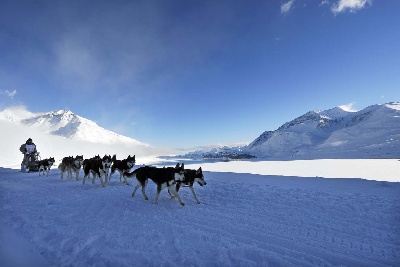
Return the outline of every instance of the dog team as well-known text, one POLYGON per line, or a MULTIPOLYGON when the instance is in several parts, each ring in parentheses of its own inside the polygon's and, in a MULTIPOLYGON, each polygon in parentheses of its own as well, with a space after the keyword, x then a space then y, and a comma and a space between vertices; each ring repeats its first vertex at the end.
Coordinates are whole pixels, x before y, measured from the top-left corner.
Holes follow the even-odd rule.
MULTIPOLYGON (((79 181, 79 173, 82 168, 84 173, 83 182, 84 185, 86 180, 90 178, 90 174, 92 174, 92 183, 94 184, 96 178, 99 178, 102 188, 111 180, 111 177, 117 170, 120 175, 120 183, 124 178, 124 184, 129 185, 127 178, 136 178, 138 183, 132 193, 132 198, 140 187, 145 200, 148 200, 145 190, 149 178, 156 184, 157 188, 155 199, 155 204, 157 204, 160 192, 166 187, 171 198, 177 198, 182 207, 184 205, 178 193, 181 186, 189 187, 197 203, 200 204, 193 187, 196 182, 201 186, 206 185, 201 167, 198 170, 184 169, 184 164, 178 164, 174 167, 169 167, 159 168, 151 166, 143 166, 131 172, 130 171, 136 162, 134 154, 133 158, 129 155, 126 159, 121 160, 117 160, 114 154, 112 158, 109 154, 102 157, 98 155, 89 159, 84 159, 82 154, 75 157, 71 156, 63 158, 58 167, 60 171, 62 180, 65 172, 67 173, 67 179, 72 179, 74 173, 76 181, 79 181)), ((41 173, 48 175, 50 168, 55 162, 54 158, 50 158, 39 161, 39 177, 41 173)))

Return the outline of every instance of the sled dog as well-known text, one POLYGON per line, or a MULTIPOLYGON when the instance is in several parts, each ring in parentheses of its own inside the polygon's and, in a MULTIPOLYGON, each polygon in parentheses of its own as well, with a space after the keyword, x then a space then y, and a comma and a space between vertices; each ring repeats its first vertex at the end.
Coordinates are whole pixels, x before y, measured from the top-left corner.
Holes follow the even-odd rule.
POLYGON ((48 176, 50 169, 55 162, 55 161, 54 157, 50 157, 50 158, 42 160, 41 159, 38 163, 39 171, 39 175, 40 177, 42 171, 43 173, 44 176, 46 171, 46 176, 48 176))
POLYGON ((154 203, 157 204, 159 195, 162 189, 167 187, 171 195, 177 198, 182 206, 186 205, 182 201, 179 195, 176 191, 175 187, 176 181, 184 179, 184 164, 180 165, 179 166, 179 162, 175 167, 163 168, 159 168, 147 166, 141 167, 135 170, 131 173, 124 173, 128 177, 136 177, 138 184, 132 193, 133 198, 138 188, 142 186, 142 193, 145 200, 148 200, 145 190, 148 180, 151 179, 157 186, 155 201, 154 203))
POLYGON ((130 169, 134 166, 136 162, 135 159, 135 154, 132 158, 130 155, 125 159, 121 160, 117 160, 116 157, 116 155, 113 155, 112 159, 112 163, 110 175, 109 180, 111 180, 111 177, 117 170, 120 174, 120 183, 121 181, 121 177, 125 178, 124 179, 124 183, 127 185, 129 185, 125 175, 122 175, 126 172, 130 171, 130 169))
POLYGON ((102 158, 98 157, 95 157, 86 161, 84 165, 84 173, 83 184, 85 184, 85 181, 91 172, 92 174, 92 182, 94 185, 94 181, 97 176, 100 180, 102 188, 103 187, 105 187, 105 183, 103 181, 102 177, 104 174, 106 182, 108 179, 108 173, 112 163, 110 155, 106 155, 102 158))
POLYGON ((84 159, 82 163, 82 168, 84 169, 86 164, 90 161, 97 159, 95 160, 101 160, 101 157, 98 155, 95 156, 89 159, 84 159))
POLYGON ((190 189, 197 203, 200 204, 200 202, 197 197, 193 188, 194 183, 198 182, 197 183, 201 186, 203 186, 207 184, 204 179, 204 178, 201 167, 197 170, 185 169, 184 172, 184 176, 183 180, 179 181, 177 181, 176 186, 176 192, 178 192, 181 186, 188 186, 190 189))
POLYGON ((64 172, 68 172, 67 180, 68 179, 72 179, 72 173, 74 172, 76 177, 76 181, 80 180, 79 179, 79 174, 83 161, 83 155, 78 155, 74 158, 73 156, 65 157, 63 158, 61 163, 58 167, 61 173, 61 179, 63 179, 63 176, 64 172))

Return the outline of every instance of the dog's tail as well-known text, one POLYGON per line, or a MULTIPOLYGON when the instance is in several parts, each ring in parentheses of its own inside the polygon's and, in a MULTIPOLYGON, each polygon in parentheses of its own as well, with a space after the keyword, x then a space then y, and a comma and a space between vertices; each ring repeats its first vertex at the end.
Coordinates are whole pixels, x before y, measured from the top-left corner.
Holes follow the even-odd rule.
POLYGON ((58 169, 61 171, 63 171, 64 167, 64 165, 65 164, 61 163, 58 165, 58 169))
POLYGON ((82 165, 83 169, 84 169, 89 160, 88 159, 84 159, 82 163, 82 165))

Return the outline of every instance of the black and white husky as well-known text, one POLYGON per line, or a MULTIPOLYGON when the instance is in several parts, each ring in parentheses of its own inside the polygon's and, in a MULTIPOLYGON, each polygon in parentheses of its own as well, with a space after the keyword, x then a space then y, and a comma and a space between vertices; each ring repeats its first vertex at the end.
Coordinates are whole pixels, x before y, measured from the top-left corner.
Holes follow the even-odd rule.
POLYGON ((129 184, 124 173, 130 171, 130 169, 134 166, 136 162, 135 159, 135 154, 132 158, 129 154, 127 158, 122 160, 118 160, 116 159, 116 155, 113 155, 112 160, 113 165, 111 166, 111 170, 109 180, 111 180, 111 177, 117 170, 120 174, 120 183, 121 181, 121 177, 125 178, 124 179, 124 183, 127 185, 129 185, 129 184))
POLYGON ((39 175, 40 177, 42 171, 43 173, 44 176, 46 171, 46 176, 48 176, 50 169, 55 162, 55 161, 54 157, 50 157, 50 158, 42 160, 41 159, 38 163, 39 171, 39 175))
POLYGON ((200 204, 200 202, 197 197, 193 188, 194 183, 198 182, 197 183, 201 186, 203 186, 207 184, 204 179, 204 175, 203 175, 201 167, 197 170, 185 169, 184 172, 184 179, 176 182, 176 192, 178 192, 181 186, 185 186, 189 187, 197 203, 200 204))
POLYGON ((77 182, 79 179, 79 173, 82 166, 83 160, 83 155, 78 155, 74 158, 73 156, 65 157, 62 160, 62 161, 58 167, 61 173, 61 179, 63 179, 63 176, 64 172, 68 172, 67 180, 68 179, 72 179, 72 173, 75 173, 76 179, 77 182))
POLYGON ((176 167, 163 168, 159 168, 147 166, 138 168, 131 173, 123 173, 128 177, 136 177, 138 184, 132 193, 132 197, 134 196, 138 188, 142 186, 142 193, 145 200, 148 200, 145 190, 148 180, 151 179, 157 186, 157 190, 155 200, 155 204, 157 204, 159 195, 162 189, 167 187, 171 195, 177 198, 182 206, 186 205, 182 201, 179 195, 176 191, 175 186, 177 180, 183 180, 184 176, 184 164, 181 165, 177 164, 176 167))
POLYGON ((103 181, 102 177, 104 174, 106 182, 108 180, 108 176, 109 170, 111 166, 112 161, 110 155, 106 155, 102 158, 98 157, 95 157, 86 161, 84 165, 84 173, 83 184, 85 184, 85 181, 91 172, 92 174, 92 182, 94 185, 94 181, 97 176, 100 180, 101 186, 105 188, 105 184, 103 181))

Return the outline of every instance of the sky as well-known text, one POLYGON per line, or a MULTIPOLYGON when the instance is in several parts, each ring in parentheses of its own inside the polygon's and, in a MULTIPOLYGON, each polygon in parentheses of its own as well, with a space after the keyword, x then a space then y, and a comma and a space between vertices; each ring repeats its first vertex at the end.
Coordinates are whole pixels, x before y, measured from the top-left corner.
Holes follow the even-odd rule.
POLYGON ((181 148, 214 145, 248 144, 266 130, 274 130, 283 124, 311 110, 323 110, 346 104, 356 110, 372 105, 400 100, 400 2, 396 0, 366 0, 214 1, 74 1, 37 1, 1 0, 0 8, 0 110, 10 106, 25 106, 30 112, 45 112, 68 109, 81 116, 94 121, 105 128, 154 146, 181 148))

